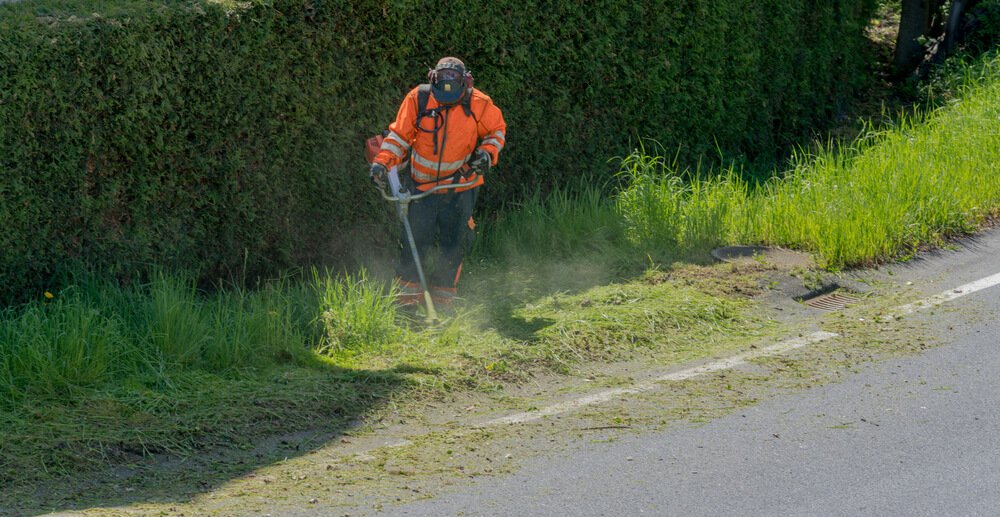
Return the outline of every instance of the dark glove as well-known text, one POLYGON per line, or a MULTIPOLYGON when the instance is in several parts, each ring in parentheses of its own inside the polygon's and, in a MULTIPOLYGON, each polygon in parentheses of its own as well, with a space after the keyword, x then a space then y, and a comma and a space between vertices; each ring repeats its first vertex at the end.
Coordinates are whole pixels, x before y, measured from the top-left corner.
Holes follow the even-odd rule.
POLYGON ((379 163, 373 163, 370 168, 369 175, 373 183, 381 189, 384 190, 385 186, 387 170, 385 166, 379 163))
POLYGON ((468 162, 469 168, 483 175, 488 172, 491 166, 492 158, 489 153, 481 149, 477 149, 473 154, 471 158, 468 162))

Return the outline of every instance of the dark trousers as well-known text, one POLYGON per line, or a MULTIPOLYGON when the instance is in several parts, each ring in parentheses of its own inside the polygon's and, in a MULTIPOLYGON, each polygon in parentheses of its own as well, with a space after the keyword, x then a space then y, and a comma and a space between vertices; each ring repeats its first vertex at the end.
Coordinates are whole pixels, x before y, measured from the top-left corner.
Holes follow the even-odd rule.
MULTIPOLYGON (((468 251, 474 236, 471 220, 478 189, 473 189, 457 193, 434 194, 412 203, 409 208, 409 220, 422 265, 428 282, 432 286, 451 288, 456 287, 464 254, 468 251)), ((405 233, 403 228, 402 233, 403 245, 396 273, 403 280, 414 283, 419 283, 419 277, 405 233)))

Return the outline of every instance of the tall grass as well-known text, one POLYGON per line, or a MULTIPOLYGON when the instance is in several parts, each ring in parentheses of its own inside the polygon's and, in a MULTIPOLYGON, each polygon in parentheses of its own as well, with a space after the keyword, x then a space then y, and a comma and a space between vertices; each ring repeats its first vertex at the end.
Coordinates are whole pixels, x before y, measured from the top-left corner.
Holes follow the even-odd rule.
POLYGON ((706 176, 671 169, 662 158, 637 152, 622 161, 622 172, 629 184, 618 196, 618 206, 628 225, 629 236, 640 246, 690 250, 723 243, 758 243, 787 246, 815 252, 824 266, 838 268, 884 260, 907 253, 925 243, 937 244, 946 236, 969 232, 1000 209, 1000 58, 994 55, 960 76, 965 80, 954 99, 941 108, 902 119, 895 127, 879 131, 873 130, 849 146, 833 146, 814 155, 796 155, 791 169, 753 189, 731 168, 706 176))
POLYGON ((152 350, 168 362, 183 366, 189 366, 200 362, 203 358, 203 349, 208 349, 212 339, 212 322, 206 306, 197 297, 195 281, 159 274, 154 279, 148 290, 149 296, 146 301, 145 327, 152 350))
POLYGON ((730 168, 719 174, 703 176, 697 172, 679 171, 661 156, 650 156, 641 151, 636 151, 622 160, 620 174, 628 186, 617 196, 617 209, 626 222, 630 238, 648 247, 688 251, 706 248, 732 238, 730 219, 743 210, 747 197, 747 184, 741 180, 737 172, 730 168))
POLYGON ((123 323, 116 314, 109 314, 83 298, 79 292, 71 291, 50 302, 34 304, 15 315, 11 309, 1 314, 4 321, 0 331, 0 394, 28 394, 45 397, 63 397, 71 395, 78 389, 96 386, 116 377, 134 366, 137 353, 129 340, 123 323))
POLYGON ((209 369, 215 371, 252 365, 261 362, 281 362, 285 360, 301 357, 315 332, 305 322, 299 307, 305 301, 301 298, 309 293, 295 290, 286 278, 254 289, 237 286, 218 292, 213 301, 208 303, 212 341, 204 351, 203 363, 209 369))
POLYGON ((393 300, 397 293, 396 288, 373 279, 363 269, 356 274, 346 273, 337 278, 327 273, 322 275, 313 269, 313 285, 318 296, 319 320, 323 330, 322 340, 318 347, 319 352, 329 354, 344 351, 378 350, 400 335, 401 330, 396 321, 396 306, 393 300))
POLYGON ((530 257, 564 258, 584 252, 610 253, 620 249, 624 242, 624 228, 621 218, 607 201, 605 193, 606 186, 592 180, 582 180, 574 185, 556 189, 544 196, 537 192, 504 211, 496 220, 487 225, 489 230, 477 241, 472 255, 478 259, 507 260, 530 257))
POLYGON ((158 273, 145 285, 125 288, 90 278, 81 278, 74 286, 52 296, 0 312, 0 405, 27 399, 65 399, 72 395, 130 383, 129 379, 153 379, 154 383, 169 384, 171 376, 188 369, 221 374, 248 369, 264 369, 318 352, 333 354, 341 350, 375 346, 397 335, 391 288, 369 279, 366 273, 339 276, 314 271, 311 279, 280 279, 251 289, 233 286, 210 293, 200 292, 190 276, 158 273))

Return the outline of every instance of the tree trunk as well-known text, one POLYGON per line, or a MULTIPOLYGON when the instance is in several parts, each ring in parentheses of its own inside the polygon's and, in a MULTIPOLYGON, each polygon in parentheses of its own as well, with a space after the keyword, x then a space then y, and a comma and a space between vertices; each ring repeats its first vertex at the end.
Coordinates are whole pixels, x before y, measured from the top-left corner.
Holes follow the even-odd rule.
POLYGON ((924 48, 919 40, 922 36, 926 36, 932 27, 933 20, 942 0, 902 0, 902 6, 901 17, 894 58, 893 68, 896 75, 902 75, 912 70, 918 65, 924 54, 924 48))
POLYGON ((963 38, 961 20, 962 16, 976 5, 979 0, 953 0, 949 14, 949 18, 947 24, 943 49, 946 56, 951 54, 954 50, 956 43, 963 38))

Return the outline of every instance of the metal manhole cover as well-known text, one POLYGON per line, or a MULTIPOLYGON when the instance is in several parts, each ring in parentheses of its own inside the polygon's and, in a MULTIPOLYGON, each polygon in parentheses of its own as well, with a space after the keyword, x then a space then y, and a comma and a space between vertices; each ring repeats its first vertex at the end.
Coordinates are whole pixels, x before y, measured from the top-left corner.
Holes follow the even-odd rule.
POLYGON ((803 303, 811 307, 826 311, 835 311, 844 309, 848 305, 856 303, 861 299, 841 293, 835 292, 817 296, 803 301, 803 303))
POLYGON ((814 267, 815 263, 811 255, 804 253, 782 248, 763 246, 729 246, 711 250, 712 256, 721 261, 739 264, 758 264, 767 265, 782 269, 804 268, 808 269, 814 267))

